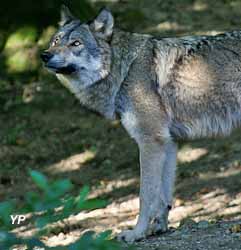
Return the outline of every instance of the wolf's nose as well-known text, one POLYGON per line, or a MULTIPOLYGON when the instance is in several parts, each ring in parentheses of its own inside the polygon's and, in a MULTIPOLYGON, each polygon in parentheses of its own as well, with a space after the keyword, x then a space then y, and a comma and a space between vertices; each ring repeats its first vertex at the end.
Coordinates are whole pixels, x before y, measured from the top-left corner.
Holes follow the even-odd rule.
POLYGON ((45 62, 46 63, 47 62, 53 57, 53 56, 54 55, 49 52, 43 52, 40 56, 44 63, 45 62))

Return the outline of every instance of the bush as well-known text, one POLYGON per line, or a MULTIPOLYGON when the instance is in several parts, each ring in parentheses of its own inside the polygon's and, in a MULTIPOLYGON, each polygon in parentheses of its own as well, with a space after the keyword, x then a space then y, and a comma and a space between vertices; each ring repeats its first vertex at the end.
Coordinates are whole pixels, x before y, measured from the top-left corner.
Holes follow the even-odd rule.
POLYGON ((111 232, 107 231, 99 234, 92 232, 88 232, 82 235, 80 239, 70 245, 62 247, 48 247, 40 241, 41 237, 49 235, 51 223, 63 220, 71 215, 79 213, 81 211, 94 209, 102 207, 107 204, 105 201, 96 199, 88 199, 89 190, 88 186, 83 188, 77 197, 71 196, 69 193, 73 186, 69 180, 65 179, 51 182, 42 174, 36 171, 30 171, 30 175, 38 189, 36 192, 32 191, 27 193, 24 198, 24 205, 17 209, 17 205, 12 201, 8 201, 0 203, 0 249, 6 250, 11 249, 19 249, 15 246, 26 245, 25 249, 44 250, 50 249, 63 250, 120 250, 122 245, 110 239, 111 232), (20 214, 24 214, 27 213, 31 213, 37 232, 32 238, 24 238, 18 237, 14 234, 10 232, 13 227, 11 223, 11 215, 20 214))

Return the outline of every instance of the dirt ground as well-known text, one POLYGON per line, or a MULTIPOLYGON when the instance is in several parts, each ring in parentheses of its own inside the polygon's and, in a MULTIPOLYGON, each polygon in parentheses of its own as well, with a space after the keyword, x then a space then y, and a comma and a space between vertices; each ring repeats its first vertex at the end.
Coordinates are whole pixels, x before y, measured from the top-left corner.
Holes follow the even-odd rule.
MULTIPOLYGON (((42 239, 50 246, 68 244, 76 239, 87 230, 94 230, 98 232, 108 229, 112 229, 114 234, 131 227, 135 224, 138 213, 138 196, 139 180, 138 151, 136 146, 118 122, 110 122, 82 108, 74 97, 59 85, 55 78, 47 78, 47 73, 40 68, 41 77, 35 81, 16 89, 9 88, 0 93, 0 201, 13 198, 21 204, 25 192, 31 190, 33 186, 28 174, 29 169, 38 170, 46 174, 50 179, 63 178, 69 178, 77 188, 72 193, 77 194, 82 186, 88 184, 91 188, 91 197, 99 197, 109 200, 109 205, 105 208, 79 214, 71 217, 62 224, 57 224, 52 228, 51 237, 42 239)), ((166 234, 151 237, 146 240, 135 244, 139 250, 157 249, 168 250, 174 249, 183 250, 229 250, 241 250, 241 130, 236 130, 230 137, 183 142, 179 143, 178 163, 175 196, 170 216, 170 230, 166 234)), ((146 1, 134 2, 117 1, 108 4, 117 17, 117 21, 122 27, 133 31, 151 33, 164 36, 176 34, 180 35, 193 33, 212 34, 225 30, 241 28, 241 1, 219 1, 212 3, 205 1, 169 1, 146 1)), ((20 235, 29 236, 32 232, 28 225, 15 229, 20 235)))

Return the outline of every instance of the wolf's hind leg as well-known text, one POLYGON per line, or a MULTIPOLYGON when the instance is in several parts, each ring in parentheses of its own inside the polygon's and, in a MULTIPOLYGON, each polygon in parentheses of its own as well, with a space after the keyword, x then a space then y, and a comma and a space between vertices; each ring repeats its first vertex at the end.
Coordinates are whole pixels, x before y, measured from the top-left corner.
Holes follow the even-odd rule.
POLYGON ((163 168, 162 177, 162 192, 163 193, 165 198, 161 197, 161 201, 164 200, 160 206, 158 211, 153 221, 152 226, 152 233, 164 232, 167 230, 168 222, 168 218, 169 210, 171 209, 173 196, 173 190, 175 179, 176 165, 177 151, 177 147, 175 143, 174 142, 170 142, 165 145, 165 148, 166 156, 163 168))

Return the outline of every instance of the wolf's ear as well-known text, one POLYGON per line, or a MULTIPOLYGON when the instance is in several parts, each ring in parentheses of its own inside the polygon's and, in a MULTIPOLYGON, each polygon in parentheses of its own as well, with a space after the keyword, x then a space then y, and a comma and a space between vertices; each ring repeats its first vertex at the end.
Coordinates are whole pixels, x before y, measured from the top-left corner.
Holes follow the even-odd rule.
POLYGON ((110 11, 104 8, 105 9, 102 9, 98 15, 90 24, 90 29, 94 32, 100 37, 107 39, 112 35, 114 24, 114 20, 113 16, 110 11))
POLYGON ((76 18, 72 15, 72 14, 67 6, 63 5, 61 7, 61 18, 59 24, 60 26, 64 26, 66 23, 70 22, 76 18))

